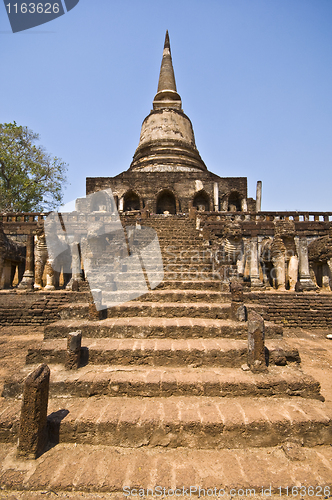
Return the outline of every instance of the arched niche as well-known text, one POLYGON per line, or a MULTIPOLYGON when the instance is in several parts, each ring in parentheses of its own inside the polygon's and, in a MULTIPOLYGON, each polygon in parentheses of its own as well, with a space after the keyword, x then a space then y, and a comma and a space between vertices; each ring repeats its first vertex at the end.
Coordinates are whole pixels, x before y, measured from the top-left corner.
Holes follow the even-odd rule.
POLYGON ((136 193, 132 191, 128 191, 124 196, 124 211, 127 211, 140 210, 140 201, 139 197, 136 193))
POLYGON ((228 211, 231 212, 241 211, 241 201, 242 197, 240 195, 237 191, 231 191, 228 198, 228 211))
POLYGON ((194 207, 199 211, 209 211, 210 207, 210 199, 207 193, 203 190, 201 190, 195 194, 193 201, 193 207, 194 207))
POLYGON ((166 189, 164 190, 158 194, 157 198, 156 207, 156 213, 158 214, 162 214, 165 212, 169 212, 169 214, 176 214, 176 200, 174 194, 169 190, 166 189))

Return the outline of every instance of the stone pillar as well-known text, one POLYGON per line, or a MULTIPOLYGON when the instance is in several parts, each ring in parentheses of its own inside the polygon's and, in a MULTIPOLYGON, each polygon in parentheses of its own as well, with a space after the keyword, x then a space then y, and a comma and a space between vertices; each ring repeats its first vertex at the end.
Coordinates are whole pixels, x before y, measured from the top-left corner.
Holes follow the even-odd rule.
POLYGON ((280 254, 275 255, 273 259, 274 272, 275 276, 275 285, 277 290, 280 291, 285 291, 286 289, 285 263, 285 258, 283 253, 278 253, 280 254))
POLYGON ((258 238, 256 237, 252 237, 251 239, 250 250, 250 275, 251 287, 261 287, 262 283, 260 279, 259 267, 258 252, 258 238))
POLYGON ((214 211, 219 211, 219 187, 217 182, 214 182, 214 211))
POLYGON ((69 370, 79 368, 80 364, 81 352, 81 347, 82 333, 79 329, 79 331, 69 333, 67 339, 67 350, 66 357, 65 368, 69 370))
POLYGON ((17 452, 19 456, 26 458, 36 458, 41 455, 45 448, 47 443, 47 412, 49 389, 50 368, 45 364, 42 364, 27 377, 24 384, 23 400, 20 418, 20 422, 18 448, 17 452))
POLYGON ((70 244, 71 258, 71 264, 72 276, 69 282, 66 287, 67 290, 73 290, 73 286, 78 288, 78 282, 82 282, 81 267, 81 261, 78 247, 78 243, 77 240, 70 244))
POLYGON ((26 249, 26 256, 25 271, 21 282, 18 287, 19 289, 33 290, 34 286, 34 235, 30 234, 27 236, 26 249))
POLYGON ((256 212, 260 212, 261 210, 262 189, 262 181, 257 181, 256 194, 256 212))
POLYGON ((254 311, 250 311, 248 315, 248 365, 252 371, 267 371, 265 355, 265 334, 264 321, 262 317, 254 311))
POLYGON ((299 280, 301 285, 304 290, 315 290, 316 288, 315 284, 314 284, 310 275, 309 265, 308 252, 308 245, 306 237, 299 237, 296 242, 298 247, 299 263, 299 280))
POLYGON ((242 321, 247 321, 247 310, 244 304, 243 287, 242 283, 238 280, 230 281, 231 303, 231 315, 233 320, 242 321))
POLYGON ((290 291, 295 291, 295 287, 298 280, 298 258, 296 255, 292 255, 294 256, 291 256, 288 265, 288 277, 290 289, 290 291))
POLYGON ((322 290, 326 292, 331 290, 330 287, 330 272, 329 265, 324 263, 323 262, 322 269, 322 290))
POLYGON ((237 269, 237 273, 240 278, 244 278, 243 277, 245 273, 245 264, 246 260, 245 255, 244 245, 243 245, 241 254, 239 255, 238 256, 236 263, 237 269))
POLYGON ((52 265, 53 261, 51 259, 47 259, 46 266, 46 283, 45 290, 55 290, 54 281, 54 271, 52 265))
POLYGON ((123 195, 119 200, 119 206, 118 210, 119 212, 123 212, 124 208, 124 200, 123 195))
POLYGON ((246 198, 243 198, 241 201, 241 208, 242 212, 247 212, 247 202, 246 198))
POLYGON ((189 209, 189 219, 196 219, 197 210, 196 207, 192 207, 192 205, 189 209))
POLYGON ((330 283, 331 291, 332 289, 332 258, 328 260, 327 263, 329 270, 330 283))
POLYGON ((92 320, 98 320, 102 319, 103 315, 102 296, 102 291, 98 289, 93 289, 95 290, 91 290, 91 293, 89 297, 89 319, 92 320))

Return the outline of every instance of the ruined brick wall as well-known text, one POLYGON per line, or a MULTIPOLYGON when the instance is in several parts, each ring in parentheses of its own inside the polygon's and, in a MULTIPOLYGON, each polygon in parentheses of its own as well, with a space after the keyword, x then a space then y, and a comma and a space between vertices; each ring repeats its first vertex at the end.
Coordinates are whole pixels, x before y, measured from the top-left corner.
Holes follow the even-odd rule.
POLYGON ((83 302, 87 300, 87 295, 83 292, 77 292, 58 291, 54 292, 47 292, 37 293, 35 292, 22 294, 13 292, 0 292, 0 322, 1 326, 10 325, 16 326, 41 325, 45 325, 60 319, 59 312, 59 307, 64 304, 76 302, 83 302))
POLYGON ((332 328, 332 293, 320 293, 310 292, 298 293, 288 292, 284 293, 278 293, 250 292, 245 294, 245 303, 256 303, 266 307, 263 311, 264 320, 272 321, 287 327, 320 328, 332 328))
POLYGON ((88 177, 86 180, 86 193, 90 194, 99 190, 111 188, 114 196, 120 199, 124 194, 130 190, 134 191, 139 197, 142 202, 141 208, 147 207, 152 212, 156 212, 156 207, 157 195, 163 190, 170 190, 175 196, 179 204, 177 212, 188 212, 189 208, 193 201, 195 194, 202 189, 208 195, 210 202, 209 210, 213 210, 214 190, 214 183, 217 182, 219 187, 219 201, 222 209, 223 201, 228 194, 233 191, 237 192, 241 198, 247 199, 247 177, 226 178, 222 178, 208 171, 204 172, 142 172, 128 171, 122 173, 115 177, 88 177))

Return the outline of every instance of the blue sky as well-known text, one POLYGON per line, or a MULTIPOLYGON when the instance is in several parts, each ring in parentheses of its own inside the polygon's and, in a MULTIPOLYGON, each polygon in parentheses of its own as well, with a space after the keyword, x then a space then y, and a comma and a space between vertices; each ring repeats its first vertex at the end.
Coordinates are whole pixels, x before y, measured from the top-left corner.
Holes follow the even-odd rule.
POLYGON ((128 169, 138 143, 141 124, 151 109, 157 86, 165 32, 169 30, 175 75, 184 110, 193 123, 197 147, 209 170, 221 176, 248 176, 248 195, 255 197, 256 181, 263 180, 262 210, 293 210, 332 211, 331 189, 332 181, 332 0, 171 0, 166 2, 158 0, 80 0, 78 5, 63 16, 47 24, 16 34, 11 33, 4 4, 0 3, 0 47, 1 61, 0 122, 17 122, 40 134, 40 143, 52 154, 60 157, 69 164, 68 179, 70 183, 65 192, 64 201, 68 202, 85 194, 85 177, 90 176, 113 176, 128 169))

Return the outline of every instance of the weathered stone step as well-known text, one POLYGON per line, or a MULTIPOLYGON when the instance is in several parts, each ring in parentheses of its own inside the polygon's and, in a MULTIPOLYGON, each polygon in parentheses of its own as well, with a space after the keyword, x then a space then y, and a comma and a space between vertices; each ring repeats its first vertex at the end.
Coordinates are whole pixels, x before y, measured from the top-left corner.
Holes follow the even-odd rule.
MULTIPOLYGON (((53 364, 51 371, 50 393, 51 397, 62 396, 89 397, 93 396, 160 397, 180 396, 247 397, 292 397, 297 396, 322 400, 320 393, 320 384, 310 376, 304 374, 299 368, 290 365, 284 367, 270 366, 268 373, 254 373, 238 369, 213 367, 209 368, 174 367, 170 366, 160 368, 145 366, 137 367, 94 365, 87 365, 77 370, 65 370, 63 366, 58 364, 53 364)), ((28 374, 39 365, 26 365, 21 372, 4 382, 3 397, 20 397, 23 391, 23 383, 28 374)))
MULTIPOLYGON (((208 398, 190 397, 151 398, 125 398, 92 397, 88 398, 52 398, 49 402, 49 417, 50 427, 58 437, 59 443, 70 443, 127 447, 133 448, 148 447, 203 449, 238 449, 250 447, 274 447, 291 440, 300 442, 304 447, 311 447, 332 444, 332 411, 331 404, 327 405, 319 401, 313 401, 295 397, 291 399, 277 398, 208 398)), ((8 400, 0 416, 0 441, 5 442, 14 442, 17 438, 20 401, 8 400)))
MULTIPOLYGON (((83 339, 83 348, 81 354, 84 361, 90 364, 166 366, 196 366, 238 367, 247 362, 247 341, 243 340, 217 339, 129 339, 102 339, 83 339)), ((67 340, 63 339, 45 341, 33 348, 29 349, 26 358, 26 364, 43 363, 65 363, 66 359, 67 340)), ((276 342, 271 341, 266 344, 267 349, 266 358, 269 365, 291 362, 300 362, 300 357, 297 349, 292 349, 283 341, 276 342)))
MULTIPOLYGON (((205 265, 203 270, 193 267, 185 266, 181 266, 176 270, 168 270, 166 266, 163 270, 164 277, 162 278, 165 280, 199 281, 222 280, 223 276, 222 269, 208 270, 205 265)), ((120 274, 120 273, 115 277, 111 279, 117 283, 123 283, 130 282, 139 281, 141 274, 141 270, 138 272, 134 270, 129 270, 120 274)), ((109 281, 105 278, 104 280, 103 276, 107 271, 103 271, 103 275, 100 277, 100 281, 109 281)), ((99 266, 94 272, 96 275, 98 270, 103 269, 103 266, 99 266)))
MULTIPOLYGON (((140 317, 123 317, 119 318, 109 318, 99 321, 93 321, 78 319, 61 320, 45 326, 44 331, 44 339, 61 338, 66 337, 69 333, 78 330, 82 331, 83 337, 98 338, 102 337, 117 338, 183 338, 220 338, 247 339, 247 323, 229 320, 193 318, 162 318, 140 317)), ((282 327, 269 322, 265 322, 265 334, 266 338, 277 339, 282 337, 282 327)))
MULTIPOLYGON (((61 443, 54 446, 38 459, 30 462, 19 470, 13 470, 13 460, 16 450, 14 444, 2 444, 0 450, 2 461, 2 473, 1 480, 3 500, 42 500, 49 492, 49 497, 59 500, 112 500, 124 497, 133 498, 141 494, 145 498, 149 498, 147 491, 157 497, 166 498, 176 494, 184 498, 201 499, 210 495, 213 500, 220 498, 227 500, 231 498, 261 500, 281 500, 280 491, 283 499, 303 490, 327 499, 332 491, 331 478, 331 446, 303 447, 299 444, 287 440, 287 434, 281 446, 272 447, 225 449, 202 449, 170 448, 166 446, 150 447, 144 446, 135 448, 72 443, 61 443), (299 486, 302 476, 306 481, 299 486)), ((300 499, 313 500, 321 497, 296 495, 300 499)))
MULTIPOLYGON (((172 318, 177 317, 221 319, 229 319, 230 311, 230 304, 218 304, 203 302, 199 303, 169 302, 160 303, 156 302, 142 302, 137 301, 133 302, 128 302, 120 305, 116 305, 107 309, 107 317, 111 318, 118 317, 154 317, 163 318, 161 317, 172 318)), ((70 304, 60 307, 59 311, 61 319, 88 318, 88 304, 70 304)), ((258 307, 256 305, 252 305, 253 309, 258 307)))
MULTIPOLYGON (((230 294, 213 290, 197 290, 155 289, 155 290, 145 293, 135 300, 142 302, 148 301, 155 302, 212 302, 223 303, 230 302, 231 298, 230 294)), ((127 290, 123 291, 103 292, 102 297, 105 302, 124 302, 128 301, 130 296, 137 292, 137 290, 127 290)))
POLYGON ((221 291, 221 285, 220 280, 216 278, 207 280, 172 280, 164 278, 163 282, 159 286, 158 284, 158 289, 173 289, 180 290, 178 289, 191 290, 214 290, 221 291))

